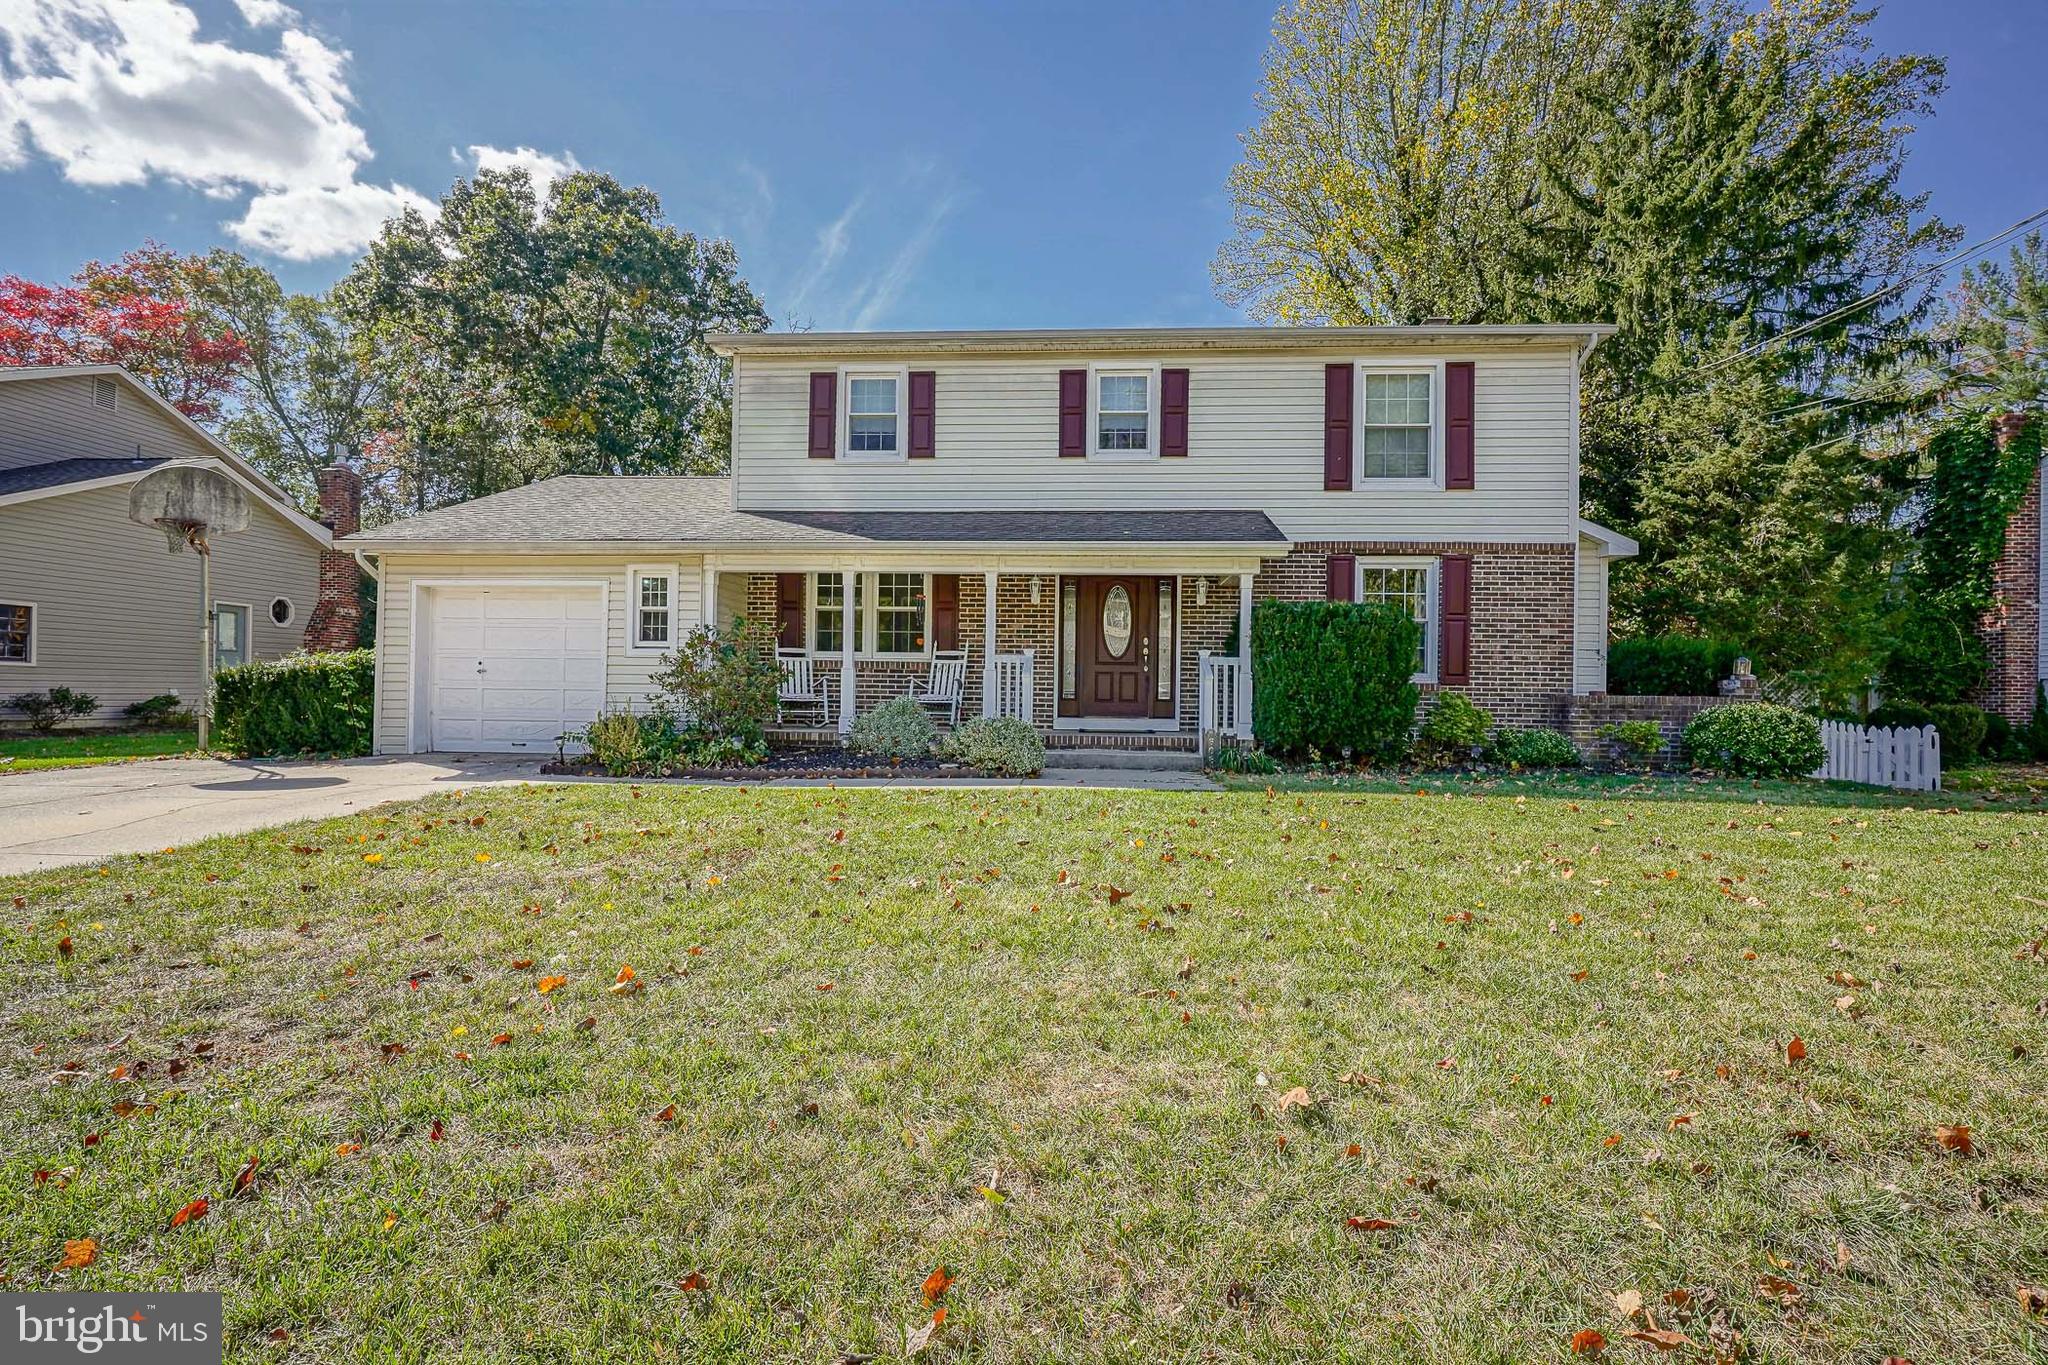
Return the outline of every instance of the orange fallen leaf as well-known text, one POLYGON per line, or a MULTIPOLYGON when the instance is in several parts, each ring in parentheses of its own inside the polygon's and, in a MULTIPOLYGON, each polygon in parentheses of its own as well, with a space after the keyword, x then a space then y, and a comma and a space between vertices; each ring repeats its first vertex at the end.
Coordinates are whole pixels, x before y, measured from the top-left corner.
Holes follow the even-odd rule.
POLYGON ((819 992, 827 992, 832 991, 835 987, 835 983, 829 980, 815 984, 815 989, 819 992))
POLYGON ((1362 1148, 1360 1144, 1356 1143, 1352 1143, 1347 1146, 1345 1154, 1347 1158, 1356 1158, 1362 1156, 1362 1148))
POLYGON ((1317 1102, 1305 1087, 1297 1086, 1292 1088, 1277 1099, 1275 1106, 1277 1112, 1284 1113, 1293 1108, 1313 1108, 1317 1102))
POLYGON ((1785 1306, 1791 1306, 1801 1298, 1803 1291, 1797 1283, 1773 1274, 1764 1274, 1758 1281, 1757 1290, 1760 1297, 1774 1300, 1785 1306))
POLYGON ((337 1156, 344 1156, 359 1153, 362 1149, 361 1144, 354 1142, 345 1142, 337 1146, 336 1151, 337 1156))
POLYGON ((568 979, 565 975, 549 975, 541 978, 536 984, 537 993, 546 994, 566 984, 568 979))
POLYGON ((1399 1225, 1392 1220, 1376 1217, 1348 1216, 1346 1220, 1346 1227, 1353 1230, 1374 1231, 1382 1231, 1394 1229, 1399 1225))
POLYGON ((515 960, 510 963, 511 969, 520 970, 530 969, 534 964, 533 959, 528 958, 515 960))
POLYGON ((500 1046, 508 1044, 512 1041, 513 1035, 508 1032, 502 1032, 493 1036, 490 1041, 495 1046, 500 1046))
POLYGON ((615 983, 622 984, 633 981, 637 975, 634 969, 629 965, 622 965, 615 977, 615 983))
POLYGON ((173 1229, 206 1216, 211 1205, 207 1198, 201 1197, 194 1200, 175 1213, 170 1220, 169 1227, 173 1229))
POLYGON ((251 1190, 255 1184, 259 1158, 252 1155, 234 1179, 230 1195, 239 1196, 251 1190))
POLYGON ((1672 1116, 1667 1125, 1667 1131, 1675 1130, 1682 1125, 1690 1125, 1695 1117, 1693 1113, 1680 1113, 1672 1116))
POLYGON ((1570 1349, 1574 1355, 1596 1355, 1604 1351, 1608 1340, 1596 1329, 1586 1328, 1577 1331, 1571 1336, 1570 1349))
POLYGON ((1671 1351, 1693 1344, 1685 1334, 1674 1330, 1651 1328, 1633 1330, 1624 1334, 1626 1339, 1638 1341, 1651 1345, 1661 1352, 1671 1351))
POLYGON ((701 1292, 708 1291, 709 1286, 708 1281, 701 1270, 693 1269, 690 1273, 677 1281, 677 1288, 685 1292, 701 1292))
POLYGON ((62 1258, 55 1268, 59 1271, 82 1269, 92 1264, 98 1256, 98 1244, 92 1237, 66 1240, 62 1258))
POLYGON ((1611 1134, 1603 1139, 1602 1146, 1606 1148, 1610 1148, 1619 1145, 1623 1140, 1620 1134, 1611 1134))
POLYGON ((1944 1125, 1936 1128, 1935 1132, 1936 1140, 1941 1148, 1957 1152, 1966 1157, 1974 1154, 1974 1145, 1971 1128, 1967 1125, 1944 1125))
POLYGON ((654 1115, 654 1121, 662 1123, 669 1123, 674 1121, 676 1117, 676 1105, 672 1103, 654 1115))
POLYGON ((1807 1046, 1801 1037, 1794 1035, 1787 1045, 1786 1054, 1788 1063, 1797 1063, 1803 1061, 1807 1055, 1807 1046))
POLYGON ((935 1302, 947 1292, 955 1278, 942 1263, 923 1282, 922 1291, 924 1299, 928 1302, 935 1302))

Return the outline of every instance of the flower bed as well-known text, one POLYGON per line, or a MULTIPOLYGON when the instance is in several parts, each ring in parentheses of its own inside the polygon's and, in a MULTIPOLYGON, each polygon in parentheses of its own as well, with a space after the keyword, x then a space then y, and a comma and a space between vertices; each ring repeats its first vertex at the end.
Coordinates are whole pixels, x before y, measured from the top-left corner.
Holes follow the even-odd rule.
MULTIPOLYGON (((722 779, 736 781, 794 778, 851 779, 897 778, 946 779, 974 778, 980 775, 965 765, 943 762, 935 758, 893 762, 851 752, 842 746, 806 746, 772 747, 763 762, 710 766, 682 766, 656 776, 636 777, 634 781, 722 779)), ((541 770, 547 775, 607 776, 604 767, 587 756, 546 763, 541 770)))

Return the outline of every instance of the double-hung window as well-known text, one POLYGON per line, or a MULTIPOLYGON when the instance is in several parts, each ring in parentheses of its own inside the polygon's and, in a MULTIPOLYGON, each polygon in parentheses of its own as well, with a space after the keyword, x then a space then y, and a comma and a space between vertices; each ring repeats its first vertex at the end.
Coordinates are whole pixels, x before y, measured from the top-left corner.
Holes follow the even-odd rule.
POLYGON ((1421 637, 1418 643, 1415 676, 1420 681, 1434 680, 1436 670, 1437 611, 1436 568, 1434 560, 1409 559, 1360 560, 1357 565, 1357 600, 1363 603, 1375 603, 1394 606, 1413 618, 1419 624, 1421 637))
POLYGON ((34 664, 34 640, 35 608, 33 604, 0 602, 0 664, 34 664))
POLYGON ((629 569, 629 597, 631 644, 635 650, 661 651, 671 649, 675 644, 677 572, 671 567, 642 567, 629 569))
MULTIPOLYGON (((883 572, 854 575, 854 654, 860 658, 921 658, 929 653, 929 575, 912 572, 883 572)), ((846 574, 821 572, 812 578, 811 650, 814 655, 836 657, 844 652, 844 615, 846 574)))
POLYGON ((1108 459, 1148 459, 1158 454, 1158 370, 1150 365, 1138 366, 1098 366, 1089 370, 1087 454, 1108 459))
POLYGON ((847 400, 843 443, 846 455, 851 458, 892 459, 902 457, 902 409, 904 381, 900 373, 866 374, 854 372, 847 374, 845 384, 847 400))
POLYGON ((1433 368, 1363 368, 1360 373, 1360 478, 1371 480, 1430 480, 1436 476, 1441 439, 1440 370, 1433 368))

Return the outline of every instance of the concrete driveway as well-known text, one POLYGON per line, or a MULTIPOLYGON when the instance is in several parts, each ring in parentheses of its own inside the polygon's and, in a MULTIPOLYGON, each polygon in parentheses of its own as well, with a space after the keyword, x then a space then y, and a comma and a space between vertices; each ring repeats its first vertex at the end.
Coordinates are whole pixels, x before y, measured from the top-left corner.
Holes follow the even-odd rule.
POLYGON ((374 805, 458 789, 537 780, 540 758, 437 755, 431 757, 358 759, 327 762, 278 762, 177 759, 0 775, 0 876, 187 844, 209 837, 357 812, 374 805))

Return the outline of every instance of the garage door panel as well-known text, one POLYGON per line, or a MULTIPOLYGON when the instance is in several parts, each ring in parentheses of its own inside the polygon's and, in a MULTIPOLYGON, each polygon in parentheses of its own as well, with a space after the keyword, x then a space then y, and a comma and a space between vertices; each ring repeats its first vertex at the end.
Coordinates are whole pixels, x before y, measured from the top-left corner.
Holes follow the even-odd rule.
POLYGON ((517 752, 553 748, 559 734, 587 723, 601 710, 604 697, 606 631, 599 590, 594 587, 524 587, 433 589, 426 604, 431 657, 429 738, 430 748, 517 752))

